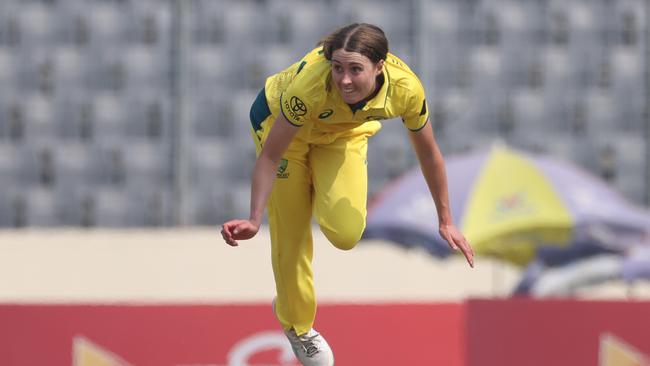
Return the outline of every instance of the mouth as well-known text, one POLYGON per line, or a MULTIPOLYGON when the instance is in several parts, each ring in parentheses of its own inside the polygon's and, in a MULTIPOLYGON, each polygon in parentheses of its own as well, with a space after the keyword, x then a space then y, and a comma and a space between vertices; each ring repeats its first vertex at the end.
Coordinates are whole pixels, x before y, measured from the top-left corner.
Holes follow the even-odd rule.
POLYGON ((350 103, 356 96, 357 91, 356 90, 353 86, 340 86, 339 88, 341 95, 346 102, 350 103))

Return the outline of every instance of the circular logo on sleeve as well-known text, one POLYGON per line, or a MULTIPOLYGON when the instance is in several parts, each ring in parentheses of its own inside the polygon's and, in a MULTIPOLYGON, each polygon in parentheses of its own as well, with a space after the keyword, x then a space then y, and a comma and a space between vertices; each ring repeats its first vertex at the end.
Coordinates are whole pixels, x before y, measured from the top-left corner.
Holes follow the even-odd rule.
POLYGON ((290 100, 290 107, 293 113, 297 116, 303 116, 307 113, 307 109, 303 101, 298 98, 299 97, 293 96, 290 100))

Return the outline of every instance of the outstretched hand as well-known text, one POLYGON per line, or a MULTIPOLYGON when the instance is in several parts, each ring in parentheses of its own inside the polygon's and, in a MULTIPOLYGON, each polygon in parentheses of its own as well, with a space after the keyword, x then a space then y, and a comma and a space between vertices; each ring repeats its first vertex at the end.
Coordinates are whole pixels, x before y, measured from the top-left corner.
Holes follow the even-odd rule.
POLYGON ((462 252, 470 266, 470 267, 474 268, 474 260, 473 262, 474 253, 472 248, 460 231, 457 229, 455 225, 441 225, 439 231, 442 238, 446 240, 451 248, 456 251, 460 250, 462 252))
POLYGON ((259 225, 255 225, 255 224, 248 220, 232 220, 223 224, 221 232, 223 238, 226 243, 232 246, 238 246, 237 240, 246 240, 251 238, 255 236, 259 229, 259 225))

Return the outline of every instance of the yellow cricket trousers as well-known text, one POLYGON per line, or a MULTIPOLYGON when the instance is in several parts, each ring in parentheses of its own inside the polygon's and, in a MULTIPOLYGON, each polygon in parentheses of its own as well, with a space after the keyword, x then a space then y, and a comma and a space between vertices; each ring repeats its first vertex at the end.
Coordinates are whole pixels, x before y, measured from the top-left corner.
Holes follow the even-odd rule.
MULTIPOLYGON (((316 301, 312 268, 313 246, 311 227, 312 213, 326 238, 336 247, 343 250, 353 249, 365 229, 367 193, 367 155, 368 137, 380 130, 380 122, 368 122, 349 130, 335 133, 319 132, 307 125, 303 126, 289 146, 279 166, 268 205, 268 211, 272 251, 272 263, 277 291, 276 314, 285 330, 293 328, 299 336, 313 327, 316 311, 316 301)), ((276 116, 270 115, 257 127, 253 123, 253 135, 259 152, 276 116)))

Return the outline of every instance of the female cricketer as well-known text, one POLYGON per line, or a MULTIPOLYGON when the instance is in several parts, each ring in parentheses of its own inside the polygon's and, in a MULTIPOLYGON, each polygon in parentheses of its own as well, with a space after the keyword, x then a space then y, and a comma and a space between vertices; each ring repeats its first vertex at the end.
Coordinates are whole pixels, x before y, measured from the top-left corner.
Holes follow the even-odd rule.
POLYGON ((333 365, 333 354, 324 337, 313 329, 316 312, 316 301, 313 283, 311 218, 313 214, 323 233, 332 244, 342 250, 351 250, 360 239, 365 228, 367 191, 367 167, 366 162, 368 139, 381 128, 380 120, 401 117, 438 211, 440 233, 453 250, 460 250, 473 268, 473 250, 452 221, 449 203, 444 161, 433 134, 423 87, 417 77, 403 61, 388 52, 388 42, 381 28, 366 23, 349 25, 335 31, 320 42, 318 47, 285 70, 268 78, 249 112, 258 155, 253 172, 250 216, 248 220, 232 220, 223 224, 221 234, 228 245, 237 246, 239 241, 252 238, 258 232, 267 203, 272 249, 272 259, 277 295, 273 305, 275 313, 292 345, 297 358, 305 365, 333 365))

